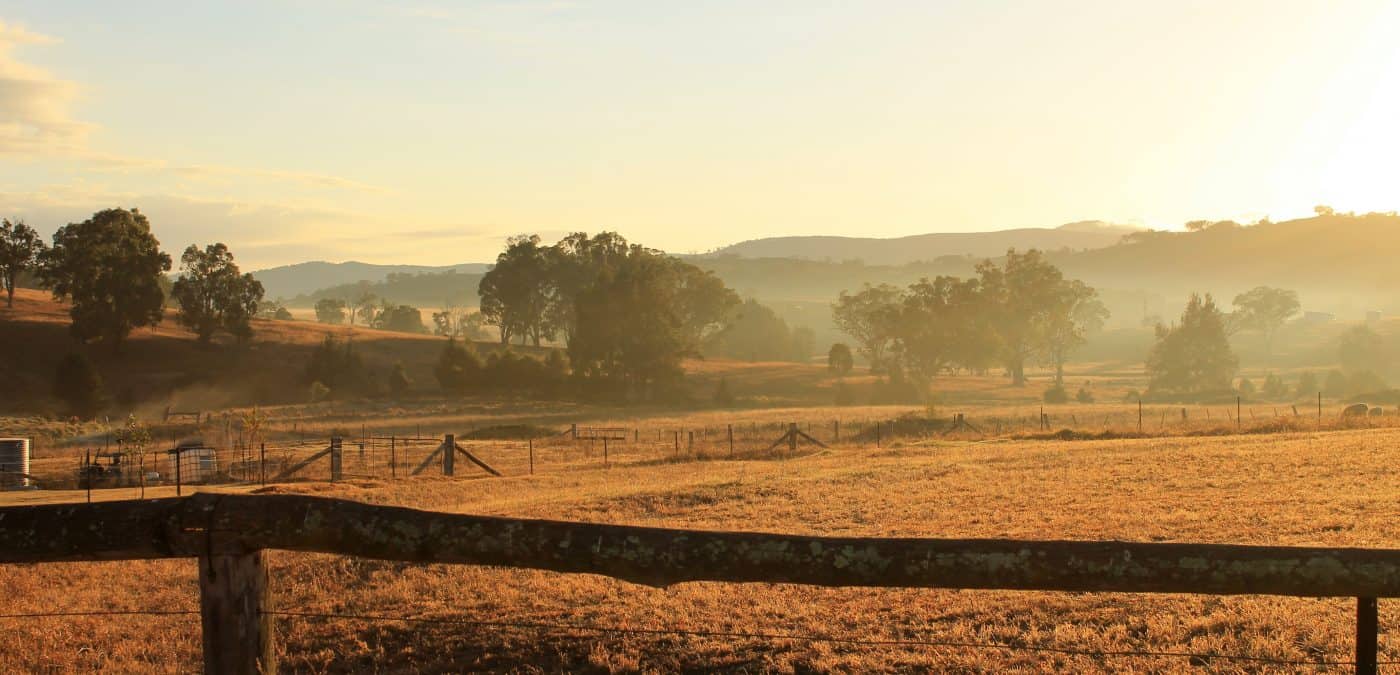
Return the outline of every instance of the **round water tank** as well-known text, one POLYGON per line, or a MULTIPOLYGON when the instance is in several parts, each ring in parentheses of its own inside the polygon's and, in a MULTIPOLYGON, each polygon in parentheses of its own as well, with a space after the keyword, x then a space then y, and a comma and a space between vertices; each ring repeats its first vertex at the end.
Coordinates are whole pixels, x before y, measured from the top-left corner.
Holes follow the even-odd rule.
POLYGON ((30 473, 30 440, 23 438, 0 438, 0 486, 9 487, 15 486, 28 487, 30 482, 28 477, 30 473))

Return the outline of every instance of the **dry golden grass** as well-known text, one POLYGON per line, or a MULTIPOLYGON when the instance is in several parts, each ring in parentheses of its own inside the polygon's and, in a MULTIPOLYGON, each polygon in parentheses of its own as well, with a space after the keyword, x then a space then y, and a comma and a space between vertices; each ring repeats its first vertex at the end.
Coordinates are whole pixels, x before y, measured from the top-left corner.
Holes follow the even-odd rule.
MULTIPOLYGON (((426 478, 290 484, 266 488, 460 512, 716 529, 740 529, 846 535, 1098 539, 1376 547, 1400 547, 1400 485, 1393 480, 1400 430, 1369 430, 1091 441, 910 439, 891 447, 844 446, 787 460, 629 461, 604 468, 580 447, 544 444, 550 471, 522 477, 519 453, 508 444, 477 443, 480 453, 508 468, 509 478, 426 478)), ((1102 650, 1211 652, 1299 660, 1351 657, 1351 601, 1277 598, 808 588, 788 585, 695 583, 654 590, 598 577, 486 568, 411 565, 277 552, 272 557, 274 602, 284 610, 484 621, 585 623, 609 626, 835 635, 861 638, 955 640, 1102 650)), ((791 640, 608 634, 463 625, 282 618, 277 623, 285 666, 294 671, 456 672, 470 670, 555 671, 561 670, 902 671, 930 669, 957 672, 1053 669, 1076 672, 1200 670, 1180 657, 1094 657, 953 648, 849 645, 791 640)), ((118 672, 184 672, 198 668, 198 616, 5 620, 0 671, 109 669, 118 672)), ((7 612, 196 607, 195 569, 192 561, 0 566, 7 612)), ((1298 667, 1212 660, 1204 668, 1218 672, 1297 671, 1298 667)), ((1381 602, 1381 626, 1397 626, 1397 604, 1381 602)), ((1382 635, 1382 659, 1400 659, 1400 644, 1382 635)), ((39 499, 38 493, 6 493, 2 502, 39 499)), ((45 494, 44 499, 82 499, 81 493, 45 494)), ((674 419, 697 428, 701 419, 674 419)))

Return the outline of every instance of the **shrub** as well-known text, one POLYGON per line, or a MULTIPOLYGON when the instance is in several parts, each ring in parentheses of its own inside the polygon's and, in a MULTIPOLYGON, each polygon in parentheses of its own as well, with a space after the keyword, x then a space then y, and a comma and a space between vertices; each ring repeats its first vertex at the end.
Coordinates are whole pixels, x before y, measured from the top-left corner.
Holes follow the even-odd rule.
POLYGON ((1254 397, 1256 393, 1256 389, 1253 383, 1247 378, 1241 376, 1237 390, 1240 396, 1246 398, 1250 398, 1254 397))
POLYGON ((449 338, 434 368, 434 375, 443 391, 450 395, 459 396, 464 395, 473 384, 479 382, 483 368, 481 361, 474 351, 459 343, 453 338, 449 338))
POLYGON ((304 378, 307 383, 320 383, 329 390, 330 394, 339 397, 368 394, 372 388, 371 378, 358 354, 354 351, 353 344, 348 341, 342 343, 332 335, 327 335, 322 342, 313 352, 307 364, 304 378))
POLYGON ((1080 388, 1076 395, 1076 400, 1080 403, 1090 403, 1094 402, 1094 397, 1086 385, 1080 388))
POLYGON ((1137 390, 1129 390, 1125 395, 1123 399, 1125 403, 1126 402, 1132 403, 1137 402, 1141 400, 1141 393, 1137 390))
POLYGON ((1046 390, 1043 395, 1043 399, 1045 403, 1058 404, 1067 403, 1069 399, 1068 391, 1061 385, 1054 385, 1046 390))
POLYGON ((329 388, 319 381, 315 381, 311 383, 308 392, 308 398, 311 403, 317 403, 328 399, 331 392, 329 388))
POLYGON ((1268 398, 1275 399, 1284 397, 1287 393, 1287 388, 1281 378, 1277 374, 1269 373, 1266 377, 1262 389, 1263 395, 1268 398))

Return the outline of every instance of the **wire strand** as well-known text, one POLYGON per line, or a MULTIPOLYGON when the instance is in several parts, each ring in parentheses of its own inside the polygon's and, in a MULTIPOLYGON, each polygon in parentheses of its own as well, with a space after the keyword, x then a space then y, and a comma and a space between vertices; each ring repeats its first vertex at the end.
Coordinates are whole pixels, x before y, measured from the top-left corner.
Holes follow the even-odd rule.
POLYGON ((199 610, 93 610, 91 611, 43 612, 23 613, 14 613, 0 614, 0 619, 40 618, 59 617, 100 616, 167 615, 188 615, 199 614, 199 610))
MULTIPOLYGON (((791 633, 758 633, 705 630, 632 628, 568 623, 516 621, 489 621, 465 619, 442 619, 376 615, 286 611, 264 611, 268 615, 289 617, 418 623, 551 630, 574 630, 590 632, 644 635, 670 635, 700 637, 715 637, 766 640, 786 640, 850 644, 866 646, 920 646, 1053 653, 1078 656, 1105 657, 1141 656, 1147 657, 1242 661, 1267 664, 1324 667, 1357 665, 1352 661, 1306 661, 1242 655, 1165 651, 1112 650, 1103 651, 1043 645, 1012 645, 999 643, 945 640, 870 639, 791 633)), ((1396 665, 1400 663, 1386 661, 1377 665, 1396 665)))

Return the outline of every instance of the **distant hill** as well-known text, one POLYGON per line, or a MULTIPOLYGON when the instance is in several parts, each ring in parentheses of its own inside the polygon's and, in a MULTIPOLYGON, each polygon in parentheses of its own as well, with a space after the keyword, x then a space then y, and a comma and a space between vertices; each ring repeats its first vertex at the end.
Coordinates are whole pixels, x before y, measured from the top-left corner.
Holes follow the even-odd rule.
POLYGON ((736 256, 746 258, 793 258, 811 260, 859 260, 871 265, 902 265, 952 256, 994 257, 1004 254, 1008 248, 1052 250, 1067 249, 1078 250, 1104 248, 1118 243, 1124 235, 1141 230, 1137 227, 1111 224, 1101 221, 1083 221, 1052 228, 1026 228, 989 232, 935 233, 893 238, 822 236, 775 237, 751 240, 725 247, 704 257, 736 256))
POLYGON ((468 263, 446 266, 398 265, 381 265, 353 261, 338 263, 313 261, 253 271, 253 275, 262 283, 268 298, 290 298, 334 286, 362 281, 374 283, 384 280, 391 274, 413 274, 455 271, 465 273, 482 274, 491 267, 487 263, 468 263))

